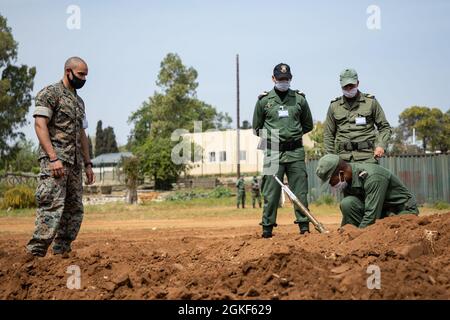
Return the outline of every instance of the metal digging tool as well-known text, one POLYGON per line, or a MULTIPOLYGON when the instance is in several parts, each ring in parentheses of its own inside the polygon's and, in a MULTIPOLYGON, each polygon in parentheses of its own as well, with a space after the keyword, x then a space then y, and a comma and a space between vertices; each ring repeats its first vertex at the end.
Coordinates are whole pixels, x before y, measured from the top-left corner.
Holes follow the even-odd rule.
POLYGON ((329 231, 325 229, 325 228, 311 213, 300 201, 295 195, 289 188, 288 186, 284 185, 276 175, 273 175, 273 176, 280 186, 281 186, 282 190, 286 192, 286 193, 294 204, 308 217, 311 222, 320 233, 329 233, 329 231))

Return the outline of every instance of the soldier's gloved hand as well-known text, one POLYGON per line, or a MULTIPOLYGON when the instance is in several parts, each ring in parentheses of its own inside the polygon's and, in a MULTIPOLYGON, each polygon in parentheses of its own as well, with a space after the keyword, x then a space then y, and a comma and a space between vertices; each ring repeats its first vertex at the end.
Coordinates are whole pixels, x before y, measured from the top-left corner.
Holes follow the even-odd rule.
POLYGON ((56 160, 58 161, 50 162, 49 166, 50 166, 51 173, 54 178, 59 178, 64 176, 65 174, 64 168, 63 164, 61 160, 56 160))
POLYGON ((380 158, 384 156, 384 152, 385 152, 383 148, 381 147, 376 147, 376 149, 374 151, 374 157, 376 158, 380 158))

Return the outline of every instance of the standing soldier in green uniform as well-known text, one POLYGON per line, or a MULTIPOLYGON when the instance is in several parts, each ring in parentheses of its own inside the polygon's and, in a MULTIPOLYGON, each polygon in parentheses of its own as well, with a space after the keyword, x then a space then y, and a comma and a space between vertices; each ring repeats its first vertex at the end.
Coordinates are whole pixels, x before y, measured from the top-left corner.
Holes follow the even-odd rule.
POLYGON ((378 159, 384 155, 386 147, 391 135, 391 128, 380 105, 373 95, 360 92, 358 89, 359 83, 358 76, 355 70, 351 69, 344 69, 340 75, 340 83, 343 92, 343 96, 338 97, 331 101, 328 111, 324 129, 324 141, 326 153, 339 155, 344 160, 350 162, 365 162, 378 163, 378 159))
POLYGON ((53 254, 66 254, 71 251, 71 244, 75 239, 79 231, 83 216, 82 191, 82 168, 84 164, 88 184, 92 184, 95 179, 89 155, 88 140, 85 131, 87 125, 84 101, 77 95, 77 89, 83 88, 88 72, 87 64, 80 58, 72 57, 67 60, 64 67, 64 76, 62 80, 41 90, 36 96, 34 116, 35 120, 35 130, 40 143, 39 153, 40 169, 40 176, 36 192, 36 198, 38 205, 34 233, 27 246, 28 252, 35 256, 45 257, 49 246, 53 243, 53 254))
POLYGON ((415 198, 414 196, 398 178, 388 170, 376 164, 360 162, 361 163, 348 163, 336 155, 328 154, 320 159, 316 171, 319 178, 325 183, 329 183, 336 191, 344 193, 344 197, 340 204, 340 209, 343 216, 342 225, 351 224, 360 228, 364 228, 371 224, 375 223, 375 219, 381 219, 388 216, 403 214, 419 214, 415 198))
POLYGON ((245 208, 245 184, 244 177, 242 176, 240 176, 236 183, 237 193, 237 207, 238 209, 241 202, 242 204, 242 208, 245 208))
POLYGON ((261 198, 260 187, 259 182, 256 176, 254 176, 252 182, 252 204, 253 208, 255 208, 256 200, 258 201, 259 208, 261 208, 261 198))
MULTIPOLYGON (((272 175, 276 174, 282 182, 286 173, 289 187, 305 206, 309 205, 307 199, 308 185, 305 161, 305 153, 301 137, 313 129, 313 122, 311 112, 304 94, 299 91, 289 89, 292 76, 290 68, 287 64, 281 63, 274 67, 272 79, 275 85, 271 91, 262 93, 257 100, 253 117, 253 126, 255 134, 262 138, 264 153, 264 166, 262 182, 262 191, 264 199, 263 214, 261 225, 263 229, 263 237, 267 238, 271 237, 273 228, 276 224, 277 211, 281 192, 281 188, 272 175)), ((301 234, 309 231, 309 220, 301 211, 296 209, 295 213, 296 219, 294 223, 298 224, 301 234)))

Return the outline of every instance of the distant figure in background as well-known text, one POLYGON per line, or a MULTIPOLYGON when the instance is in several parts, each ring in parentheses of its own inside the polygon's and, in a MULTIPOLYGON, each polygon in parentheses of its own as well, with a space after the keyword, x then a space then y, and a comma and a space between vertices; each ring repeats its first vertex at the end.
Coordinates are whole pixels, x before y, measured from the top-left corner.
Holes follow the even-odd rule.
POLYGON ((261 208, 261 198, 260 185, 258 180, 256 176, 254 176, 252 182, 252 204, 253 208, 255 208, 256 200, 258 201, 259 208, 261 208))
POLYGON ((238 209, 241 202, 242 204, 242 208, 245 208, 245 186, 244 177, 242 176, 240 176, 236 183, 237 193, 237 207, 238 209))

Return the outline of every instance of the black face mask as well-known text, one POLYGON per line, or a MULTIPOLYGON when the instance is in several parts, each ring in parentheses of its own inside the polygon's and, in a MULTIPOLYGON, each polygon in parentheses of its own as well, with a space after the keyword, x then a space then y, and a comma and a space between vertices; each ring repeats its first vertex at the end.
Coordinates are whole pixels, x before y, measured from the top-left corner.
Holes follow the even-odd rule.
POLYGON ((75 75, 71 69, 70 71, 73 77, 71 80, 68 76, 68 80, 71 86, 75 89, 81 89, 84 85, 86 81, 81 79, 76 76, 75 75))

